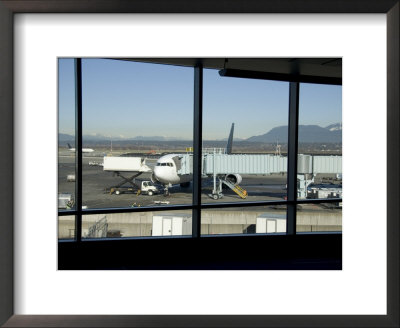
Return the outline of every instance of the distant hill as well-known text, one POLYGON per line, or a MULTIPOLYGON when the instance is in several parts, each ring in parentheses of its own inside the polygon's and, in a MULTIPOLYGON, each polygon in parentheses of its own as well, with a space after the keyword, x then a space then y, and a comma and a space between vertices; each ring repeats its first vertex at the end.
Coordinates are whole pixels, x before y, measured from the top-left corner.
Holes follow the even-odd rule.
POLYGON ((74 136, 67 134, 59 133, 58 139, 59 141, 68 142, 73 142, 75 138, 74 137, 74 136))
POLYGON ((132 140, 143 140, 160 141, 179 141, 184 140, 184 139, 176 137, 172 137, 156 136, 135 136, 137 137, 129 138, 127 139, 132 140))
MULTIPOLYGON (((299 143, 342 143, 342 123, 335 123, 324 128, 317 125, 299 125, 299 143)), ((185 140, 173 137, 155 136, 138 136, 130 138, 116 137, 108 137, 98 134, 93 135, 83 135, 83 141, 86 143, 93 144, 98 143, 109 144, 111 139, 115 144, 128 144, 129 142, 149 144, 153 141, 157 143, 162 142, 170 144, 191 144, 192 140, 185 140)), ((234 142, 243 144, 252 143, 287 143, 288 133, 288 126, 280 126, 272 129, 263 135, 253 136, 247 139, 234 138, 234 142)), ((225 147, 227 138, 223 139, 217 140, 203 140, 203 147, 225 147)), ((59 142, 63 143, 74 142, 75 137, 69 134, 59 133, 59 142)))
MULTIPOLYGON (((299 125, 299 142, 304 143, 342 143, 342 134, 341 127, 340 123, 332 125, 325 128, 315 125, 299 125)), ((262 135, 250 137, 247 141, 255 142, 274 143, 276 142, 285 143, 287 142, 288 134, 288 126, 280 126, 272 129, 268 132, 262 135)))
MULTIPOLYGON (((172 137, 156 136, 138 136, 130 138, 116 137, 117 136, 109 137, 98 134, 92 135, 83 135, 83 142, 103 142, 112 140, 113 141, 180 141, 184 139, 172 137)), ((63 133, 59 133, 59 142, 74 142, 75 136, 63 133)))
POLYGON ((326 127, 325 128, 331 131, 338 131, 340 130, 341 132, 342 128, 342 123, 334 123, 336 124, 332 124, 326 127))

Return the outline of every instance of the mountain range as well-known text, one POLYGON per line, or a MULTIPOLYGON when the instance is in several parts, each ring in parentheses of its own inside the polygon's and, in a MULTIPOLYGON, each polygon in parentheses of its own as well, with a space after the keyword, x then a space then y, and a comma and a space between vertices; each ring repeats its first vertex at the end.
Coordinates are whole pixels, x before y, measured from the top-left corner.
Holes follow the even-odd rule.
MULTIPOLYGON (((116 141, 177 141, 184 140, 184 139, 176 137, 153 136, 139 136, 127 138, 119 136, 111 136, 113 137, 106 136, 99 134, 92 134, 90 135, 83 135, 83 141, 93 141, 91 142, 100 141, 111 141, 109 140, 116 141)), ((73 142, 75 137, 72 135, 67 134, 63 133, 59 133, 59 141, 66 142, 73 142)))
MULTIPOLYGON (((300 143, 342 143, 342 132, 341 123, 337 123, 328 126, 324 128, 317 125, 299 125, 299 134, 298 138, 300 143)), ((247 141, 254 142, 274 143, 278 142, 282 143, 286 143, 288 138, 288 126, 280 126, 272 129, 268 132, 262 135, 254 136, 247 139, 247 141)))
MULTIPOLYGON (((321 127, 317 125, 299 125, 299 143, 342 143, 342 123, 336 123, 336 124, 332 124, 326 127, 321 127)), ((245 139, 238 139, 234 138, 234 141, 241 142, 239 141, 270 143, 286 143, 288 136, 288 126, 280 126, 272 129, 267 133, 245 139)), ((116 137, 109 137, 98 134, 93 135, 83 135, 83 141, 87 142, 104 141, 152 141, 183 141, 183 139, 179 138, 159 136, 138 136, 130 138, 116 137)), ((74 137, 75 136, 63 133, 59 133, 59 142, 74 142, 74 137)))

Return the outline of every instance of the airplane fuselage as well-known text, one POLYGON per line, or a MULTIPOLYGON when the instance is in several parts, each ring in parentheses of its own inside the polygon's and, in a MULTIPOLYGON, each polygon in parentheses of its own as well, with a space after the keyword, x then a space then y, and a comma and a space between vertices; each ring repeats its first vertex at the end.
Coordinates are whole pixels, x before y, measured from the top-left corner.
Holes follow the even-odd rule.
MULTIPOLYGON (((82 151, 82 153, 89 153, 94 151, 93 149, 87 148, 83 148, 82 151)), ((71 152, 75 152, 75 148, 71 148, 69 149, 71 152)))
MULTIPOLYGON (((94 149, 88 148, 82 148, 82 153, 89 153, 94 151, 94 149)), ((70 147, 72 146, 68 143, 67 143, 69 151, 74 152, 75 152, 75 149, 77 148, 70 147)))
POLYGON ((179 156, 181 155, 175 154, 170 154, 163 156, 158 159, 155 167, 154 168, 153 172, 155 179, 164 184, 179 184, 188 182, 192 180, 192 175, 182 175, 178 174, 177 166, 175 161, 180 161, 179 156))

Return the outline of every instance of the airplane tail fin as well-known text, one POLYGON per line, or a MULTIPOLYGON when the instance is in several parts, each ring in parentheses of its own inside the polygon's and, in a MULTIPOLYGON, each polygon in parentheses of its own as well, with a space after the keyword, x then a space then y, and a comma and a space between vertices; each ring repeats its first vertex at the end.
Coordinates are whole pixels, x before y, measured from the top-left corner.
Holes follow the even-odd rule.
POLYGON ((232 124, 228 140, 227 144, 226 151, 227 154, 231 154, 232 152, 233 137, 234 129, 234 123, 232 123, 232 124))
POLYGON ((70 144, 68 142, 67 144, 69 149, 71 149, 72 148, 70 144))

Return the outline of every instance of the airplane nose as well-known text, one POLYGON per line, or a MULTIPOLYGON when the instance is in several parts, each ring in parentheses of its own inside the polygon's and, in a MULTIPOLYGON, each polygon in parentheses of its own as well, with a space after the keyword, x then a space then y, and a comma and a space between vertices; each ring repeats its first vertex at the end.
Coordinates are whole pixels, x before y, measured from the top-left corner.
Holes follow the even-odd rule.
POLYGON ((157 175, 157 174, 159 171, 159 167, 157 166, 156 165, 153 169, 153 173, 157 175))
POLYGON ((155 166, 153 170, 153 173, 151 177, 153 180, 153 178, 157 181, 161 181, 159 180, 160 168, 156 166, 155 166))
POLYGON ((158 183, 159 182, 154 172, 152 173, 150 178, 153 183, 158 183))

